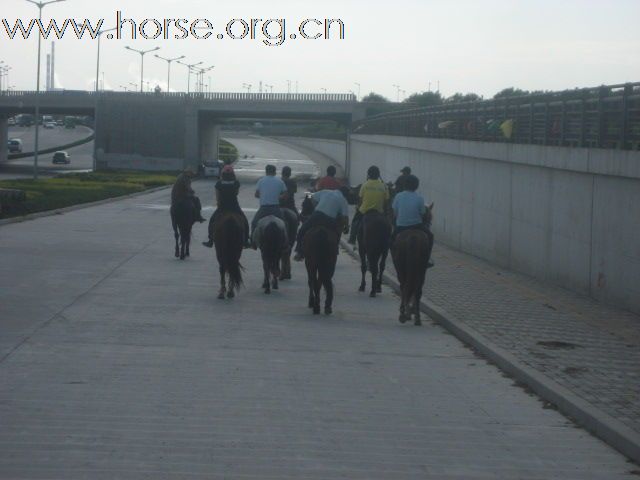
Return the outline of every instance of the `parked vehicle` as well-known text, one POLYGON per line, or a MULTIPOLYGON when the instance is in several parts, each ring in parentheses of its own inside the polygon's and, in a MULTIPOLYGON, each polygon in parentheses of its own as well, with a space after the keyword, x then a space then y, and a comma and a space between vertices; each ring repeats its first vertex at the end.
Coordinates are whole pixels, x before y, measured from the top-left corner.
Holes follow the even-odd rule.
POLYGON ((8 125, 11 126, 15 126, 16 124, 16 122, 14 118, 12 117, 11 116, 8 120, 8 125))
POLYGON ((25 127, 29 127, 33 125, 34 125, 34 116, 30 114, 21 114, 16 117, 16 122, 18 126, 25 127))
POLYGON ((23 149, 23 147, 22 140, 18 139, 9 139, 8 144, 8 149, 9 153, 22 153, 23 149))
POLYGON ((70 156, 66 151, 59 151, 54 153, 52 161, 53 164, 69 164, 71 163, 70 156))
POLYGON ((68 129, 75 129, 76 127, 76 118, 74 117, 65 117, 64 122, 65 128, 68 129))
POLYGON ((53 121, 49 121, 51 122, 46 122, 43 124, 43 128, 48 129, 54 129, 56 125, 55 124, 53 121))

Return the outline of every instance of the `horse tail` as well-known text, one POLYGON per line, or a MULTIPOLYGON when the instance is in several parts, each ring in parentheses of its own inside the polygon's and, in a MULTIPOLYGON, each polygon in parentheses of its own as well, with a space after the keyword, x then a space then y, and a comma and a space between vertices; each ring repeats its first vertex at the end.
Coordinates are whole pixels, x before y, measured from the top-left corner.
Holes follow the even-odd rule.
POLYGON ((279 269, 279 263, 281 256, 282 248, 285 243, 285 233, 276 222, 271 222, 265 227, 263 234, 263 238, 261 241, 261 248, 263 256, 269 267, 275 271, 279 269))
POLYGON ((243 268, 240 262, 244 241, 244 227, 239 219, 232 215, 226 220, 225 237, 225 245, 224 250, 226 253, 224 261, 226 262, 225 268, 229 275, 229 286, 234 289, 238 289, 243 285, 242 270, 243 268))

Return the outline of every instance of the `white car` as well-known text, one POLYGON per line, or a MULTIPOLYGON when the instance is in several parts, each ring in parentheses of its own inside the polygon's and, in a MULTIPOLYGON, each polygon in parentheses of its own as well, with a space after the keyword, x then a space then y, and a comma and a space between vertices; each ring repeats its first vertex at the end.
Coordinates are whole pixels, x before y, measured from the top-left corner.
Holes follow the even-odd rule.
POLYGON ((15 126, 16 124, 16 122, 14 118, 13 117, 9 117, 11 118, 8 118, 8 125, 11 126, 15 126))
POLYGON ((49 121, 44 123, 43 126, 46 129, 54 129, 56 125, 55 126, 55 122, 49 121))

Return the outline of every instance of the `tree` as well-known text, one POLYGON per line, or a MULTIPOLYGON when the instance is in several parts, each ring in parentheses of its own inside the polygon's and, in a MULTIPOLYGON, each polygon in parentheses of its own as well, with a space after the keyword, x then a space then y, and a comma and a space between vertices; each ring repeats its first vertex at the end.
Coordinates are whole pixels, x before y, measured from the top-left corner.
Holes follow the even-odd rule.
POLYGON ((517 96, 521 96, 530 94, 531 92, 512 87, 510 87, 502 90, 494 95, 494 99, 510 97, 517 96))
POLYGON ((427 91, 420 93, 415 93, 409 96, 404 102, 407 103, 412 103, 421 106, 430 106, 439 105, 443 103, 443 98, 439 92, 433 92, 427 91))
POLYGON ((364 102, 384 103, 388 103, 389 101, 387 98, 381 95, 374 92, 372 92, 367 95, 363 97, 361 101, 364 102))
POLYGON ((460 103, 478 101, 482 99, 481 96, 474 93, 463 94, 461 93, 456 93, 449 97, 444 100, 445 103, 460 103))

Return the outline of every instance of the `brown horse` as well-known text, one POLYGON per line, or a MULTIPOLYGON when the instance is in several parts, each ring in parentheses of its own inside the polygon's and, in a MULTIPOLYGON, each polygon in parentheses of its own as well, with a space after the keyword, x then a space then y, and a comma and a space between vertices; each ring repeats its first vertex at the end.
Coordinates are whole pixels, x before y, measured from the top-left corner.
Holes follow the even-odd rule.
POLYGON ((218 216, 214 224, 213 237, 219 268, 221 284, 218 299, 234 298, 236 291, 243 285, 242 272, 242 267, 240 263, 245 236, 245 222, 242 216, 235 212, 226 212, 218 216), (228 291, 226 284, 226 278, 228 275, 228 291))
POLYGON ((288 244, 289 248, 283 251, 281 259, 280 280, 289 280, 292 278, 291 273, 291 253, 296 240, 298 228, 300 224, 298 216, 292 209, 286 208, 281 208, 287 229, 288 244))
MULTIPOLYGON (((433 234, 428 234, 421 230, 415 229, 409 229, 398 234, 393 244, 392 251, 392 256, 398 279, 400 283, 401 299, 399 322, 404 323, 410 319, 413 313, 416 327, 421 325, 420 312, 420 303, 427 270, 433 246, 433 234)), ((432 219, 433 203, 426 209, 425 222, 430 225, 432 219)))
POLYGON ((193 200, 189 197, 184 197, 172 203, 170 211, 172 226, 174 232, 175 244, 175 257, 183 260, 190 255, 190 243, 193 224, 197 221, 196 212, 194 208, 193 200))
POLYGON ((334 295, 334 291, 332 279, 334 275, 338 253, 339 236, 338 232, 324 226, 316 226, 307 232, 304 238, 304 245, 305 263, 308 275, 309 295, 309 308, 312 308, 314 315, 320 314, 320 297, 321 289, 324 285, 326 295, 324 311, 326 315, 332 314, 332 306, 334 295))
POLYGON ((376 294, 381 292, 382 279, 389 250, 392 229, 390 220, 383 214, 377 211, 373 210, 368 212, 363 216, 361 228, 357 235, 358 249, 361 265, 362 280, 359 289, 360 292, 364 292, 366 288, 366 275, 368 269, 371 272, 372 278, 372 283, 370 297, 376 297, 376 294))

